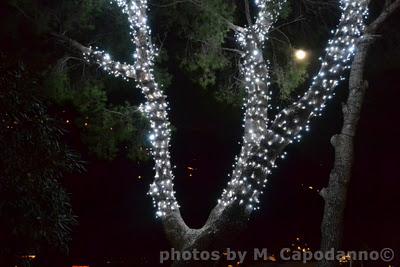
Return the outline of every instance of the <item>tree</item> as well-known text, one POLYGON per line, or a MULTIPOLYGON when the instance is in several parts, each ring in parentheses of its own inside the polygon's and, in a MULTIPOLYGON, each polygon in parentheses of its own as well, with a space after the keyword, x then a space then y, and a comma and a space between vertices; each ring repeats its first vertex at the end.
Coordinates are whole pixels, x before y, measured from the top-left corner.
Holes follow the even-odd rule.
MULTIPOLYGON (((320 193, 325 202, 324 214, 321 229, 321 251, 328 251, 332 249, 339 251, 342 242, 343 230, 344 213, 354 157, 354 139, 365 93, 368 85, 364 78, 364 74, 368 52, 371 46, 376 40, 378 31, 391 15, 400 8, 400 0, 392 2, 387 0, 380 14, 366 29, 364 34, 364 38, 357 43, 357 52, 351 68, 349 82, 349 95, 345 104, 343 104, 343 125, 340 133, 332 137, 331 142, 335 150, 335 160, 334 167, 331 172, 328 187, 321 190, 320 193)), ((338 264, 334 261, 329 261, 322 259, 318 264, 319 267, 332 267, 338 264)))
MULTIPOLYGON (((96 48, 86 47, 73 40, 60 36, 82 52, 89 62, 95 62, 112 75, 136 82, 137 87, 141 89, 147 101, 140 108, 149 120, 151 130, 149 137, 152 147, 152 154, 155 164, 155 181, 151 184, 149 193, 153 198, 157 216, 162 219, 166 233, 174 247, 181 250, 187 250, 217 247, 232 234, 243 228, 253 211, 258 209, 259 197, 267 183, 268 176, 276 164, 279 157, 284 157, 284 150, 287 145, 301 138, 300 132, 308 129, 308 125, 312 117, 318 116, 334 93, 334 89, 344 77, 345 71, 350 68, 351 59, 355 52, 357 43, 365 29, 364 18, 368 15, 367 0, 342 0, 340 21, 326 49, 326 53, 318 73, 314 78, 310 87, 302 96, 272 118, 268 112, 270 78, 268 65, 265 60, 262 49, 285 1, 257 1, 255 21, 248 19, 248 27, 240 27, 228 21, 227 25, 235 32, 241 55, 240 72, 243 77, 246 94, 244 121, 244 133, 241 151, 237 159, 229 182, 202 229, 192 229, 187 226, 181 217, 173 186, 173 174, 170 159, 169 147, 171 132, 168 116, 168 104, 161 85, 157 83, 154 73, 154 67, 157 50, 152 42, 147 11, 147 0, 135 1, 116 0, 117 4, 128 17, 130 24, 132 40, 135 46, 134 56, 136 61, 133 65, 113 60, 110 54, 96 48)), ((194 266, 201 263, 182 263, 178 264, 194 266)))
POLYGON ((22 64, 16 65, 8 64, 5 56, 1 55, 2 62, 0 69, 2 76, 0 80, 0 120, 2 124, 0 131, 0 239, 0 262, 6 266, 11 266, 14 262, 16 256, 19 261, 23 255, 40 253, 44 250, 56 250, 67 251, 70 238, 71 227, 77 222, 72 212, 69 196, 61 185, 61 179, 66 173, 82 170, 82 164, 76 154, 61 142, 63 131, 53 118, 49 116, 42 100, 37 95, 35 77, 27 72, 22 64))

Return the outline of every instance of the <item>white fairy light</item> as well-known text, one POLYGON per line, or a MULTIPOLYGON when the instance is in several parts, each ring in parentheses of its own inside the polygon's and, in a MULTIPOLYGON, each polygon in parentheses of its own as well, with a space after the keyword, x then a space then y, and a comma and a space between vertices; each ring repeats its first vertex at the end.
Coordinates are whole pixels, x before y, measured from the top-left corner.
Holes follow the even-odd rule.
MULTIPOLYGON (((226 207, 235 202, 251 211, 258 208, 259 199, 267 182, 267 177, 276 166, 275 160, 286 155, 283 151, 286 145, 301 139, 300 133, 303 129, 308 131, 310 118, 319 115, 325 107, 326 101, 334 95, 333 90, 343 78, 343 72, 350 67, 350 59, 354 54, 357 42, 365 28, 363 17, 367 15, 366 0, 341 0, 342 15, 338 26, 326 49, 326 57, 322 61, 320 71, 314 78, 309 90, 293 104, 280 112, 273 121, 269 121, 267 111, 271 105, 267 102, 273 95, 267 90, 270 83, 268 64, 263 59, 263 46, 285 0, 255 0, 258 10, 255 23, 236 35, 237 41, 244 51, 240 67, 240 71, 244 78, 247 96, 245 100, 244 133, 241 152, 236 159, 235 167, 227 186, 218 202, 221 207, 226 207), (273 2, 276 8, 270 8, 273 2)), ((162 217, 179 208, 173 187, 173 176, 169 152, 171 129, 168 117, 168 103, 161 87, 154 79, 154 61, 157 55, 157 50, 151 42, 151 31, 148 25, 147 12, 148 0, 111 0, 120 7, 129 20, 132 40, 136 48, 133 57, 135 61, 133 65, 116 61, 107 53, 96 48, 90 48, 83 54, 86 59, 99 65, 110 74, 127 80, 134 79, 144 95, 146 102, 139 107, 149 120, 151 130, 148 137, 152 146, 151 151, 155 164, 154 182, 150 186, 149 195, 151 195, 156 209, 156 216, 162 217)))
MULTIPOLYGON (((338 26, 326 49, 326 56, 322 62, 320 71, 314 78, 309 90, 290 106, 284 109, 270 122, 267 117, 268 99, 263 97, 268 94, 269 79, 267 66, 262 59, 262 53, 254 53, 254 51, 261 51, 262 44, 268 37, 269 29, 276 19, 284 0, 278 1, 278 8, 276 12, 265 9, 272 2, 268 0, 258 0, 256 3, 259 9, 255 25, 247 28, 237 36, 237 41, 245 51, 242 60, 241 72, 245 79, 245 85, 247 96, 244 106, 245 110, 244 125, 245 130, 241 152, 236 162, 230 181, 218 202, 224 206, 228 206, 236 201, 247 208, 249 212, 259 208, 253 201, 261 194, 272 168, 276 167, 275 162, 277 158, 284 158, 286 154, 282 151, 289 144, 301 139, 300 132, 304 129, 308 131, 310 118, 320 115, 326 105, 325 101, 334 95, 333 89, 344 79, 343 75, 345 70, 349 68, 351 59, 355 52, 356 43, 365 29, 364 19, 368 13, 366 0, 341 0, 342 15, 338 26), (263 82, 265 86, 259 87, 259 81, 263 82), (252 177, 251 179, 244 179, 243 176, 252 177), (251 184, 253 190, 247 190, 251 184), (229 194, 225 192, 234 192, 229 194)), ((307 54, 299 53, 299 57, 305 58, 307 54)))
POLYGON ((147 102, 140 106, 140 110, 146 115, 150 122, 151 131, 149 135, 149 139, 152 146, 151 152, 155 163, 155 180, 150 186, 149 194, 152 196, 154 205, 157 209, 156 214, 158 217, 165 216, 170 210, 175 210, 179 207, 175 197, 175 193, 173 189, 173 174, 171 168, 169 147, 170 145, 171 129, 167 113, 168 104, 162 90, 155 80, 154 73, 154 62, 157 52, 151 41, 151 31, 147 23, 147 0, 130 1, 122 0, 112 0, 122 9, 123 13, 127 15, 130 25, 132 40, 136 48, 134 55, 135 63, 132 65, 113 61, 110 55, 97 49, 91 49, 84 55, 88 60, 96 62, 105 70, 117 77, 121 76, 126 79, 132 78, 136 80, 138 87, 142 90, 147 102))

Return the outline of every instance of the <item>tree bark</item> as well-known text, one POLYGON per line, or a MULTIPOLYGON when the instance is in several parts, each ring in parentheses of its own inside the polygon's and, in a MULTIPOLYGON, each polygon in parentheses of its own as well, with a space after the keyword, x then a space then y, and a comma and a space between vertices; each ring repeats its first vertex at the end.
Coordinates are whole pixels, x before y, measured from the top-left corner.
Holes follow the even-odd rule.
MULTIPOLYGON (((213 210, 204 226, 200 229, 189 229, 185 236, 184 243, 181 243, 180 250, 181 252, 186 251, 192 252, 193 250, 210 252, 218 250, 222 259, 222 250, 231 247, 232 243, 246 228, 250 215, 243 205, 236 205, 235 203, 220 212, 216 209, 213 210)), ((212 260, 208 261, 202 260, 174 260, 172 267, 179 267, 185 266, 196 267, 204 267, 219 266, 218 261, 212 260)))
MULTIPOLYGON (((363 40, 358 47, 359 49, 353 64, 350 77, 350 90, 348 98, 342 109, 344 120, 342 129, 340 133, 332 137, 331 142, 335 150, 335 160, 334 167, 331 172, 328 187, 321 190, 320 194, 325 201, 324 213, 321 228, 321 251, 327 251, 333 248, 336 252, 339 248, 342 240, 343 230, 343 219, 346 202, 348 186, 350 180, 352 167, 354 158, 354 137, 359 118, 367 83, 363 81, 363 72, 368 48, 371 41, 367 40, 363 40)), ((324 259, 318 263, 318 267, 331 267, 336 266, 337 262, 324 259)))
MULTIPOLYGON (((368 84, 364 79, 364 73, 368 50, 375 40, 377 30, 387 19, 393 13, 400 7, 400 0, 396 0, 395 2, 386 6, 380 15, 367 29, 363 39, 361 39, 357 47, 357 53, 352 64, 349 82, 349 95, 342 109, 343 115, 343 125, 340 133, 332 137, 331 142, 335 150, 335 159, 334 166, 331 172, 328 187, 321 190, 320 194, 325 201, 324 213, 321 228, 321 251, 325 252, 331 250, 338 251, 341 245, 343 237, 343 226, 348 187, 350 181, 354 157, 354 138, 361 111, 363 100, 368 84)), ((330 261, 323 259, 318 263, 318 267, 332 267, 337 266, 338 261, 330 261)))

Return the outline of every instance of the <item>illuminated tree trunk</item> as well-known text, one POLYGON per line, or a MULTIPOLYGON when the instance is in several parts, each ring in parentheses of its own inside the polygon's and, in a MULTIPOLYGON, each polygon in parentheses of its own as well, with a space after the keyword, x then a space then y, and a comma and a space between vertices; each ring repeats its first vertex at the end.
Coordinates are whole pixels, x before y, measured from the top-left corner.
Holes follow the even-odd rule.
MULTIPOLYGON (((345 71, 349 68, 356 48, 356 44, 365 30, 364 18, 368 15, 367 0, 340 0, 341 17, 338 25, 327 45, 326 53, 322 60, 320 69, 306 92, 289 106, 281 110, 275 118, 268 118, 268 88, 270 84, 269 71, 263 55, 263 47, 268 38, 271 27, 279 16, 282 5, 286 0, 255 0, 257 13, 253 23, 245 27, 240 27, 228 22, 228 26, 236 32, 236 38, 242 52, 240 68, 246 92, 246 99, 244 107, 244 131, 241 151, 236 161, 230 180, 210 214, 207 221, 201 229, 190 229, 182 218, 173 187, 174 176, 171 165, 169 148, 171 133, 168 112, 168 104, 161 85, 157 84, 154 74, 154 67, 157 50, 151 40, 151 31, 148 24, 148 0, 111 0, 117 3, 129 20, 132 39, 135 46, 135 61, 133 65, 116 61, 107 53, 94 48, 84 46, 67 38, 62 38, 82 52, 87 60, 97 64, 110 74, 130 81, 142 91, 146 101, 141 107, 141 111, 149 120, 151 129, 149 136, 154 164, 155 175, 149 191, 156 209, 156 216, 161 218, 167 236, 174 248, 189 251, 193 249, 210 251, 224 246, 229 239, 235 237, 245 226, 253 211, 259 209, 260 197, 267 183, 269 174, 276 165, 276 160, 285 155, 284 149, 291 143, 301 139, 300 133, 307 130, 311 119, 321 114, 327 102, 334 94, 334 90, 344 78, 345 71)), ((175 262, 176 266, 212 266, 209 262, 175 262)))
MULTIPOLYGON (((320 193, 325 201, 324 213, 321 228, 321 251, 328 251, 332 249, 339 251, 342 242, 343 234, 344 213, 346 205, 347 193, 351 175, 354 158, 354 138, 360 116, 364 96, 368 85, 363 76, 369 48, 376 38, 375 34, 381 24, 400 6, 400 0, 398 0, 392 4, 387 4, 381 14, 367 29, 363 38, 357 46, 357 52, 351 68, 349 83, 349 93, 348 98, 342 109, 343 117, 343 125, 340 133, 332 137, 331 142, 335 150, 335 159, 334 166, 330 174, 329 184, 327 188, 322 189, 320 193)), ((328 261, 324 259, 318 263, 318 267, 333 267, 337 265, 338 261, 328 261)))

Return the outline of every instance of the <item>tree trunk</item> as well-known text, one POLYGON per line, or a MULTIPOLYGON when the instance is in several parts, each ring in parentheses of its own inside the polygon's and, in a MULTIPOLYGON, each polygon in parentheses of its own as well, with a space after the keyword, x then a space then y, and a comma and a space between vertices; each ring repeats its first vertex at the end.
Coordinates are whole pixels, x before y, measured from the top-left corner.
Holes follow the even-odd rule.
MULTIPOLYGON (((200 251, 208 251, 206 252, 218 251, 222 260, 223 258, 222 251, 228 247, 232 247, 232 243, 246 228, 249 218, 249 214, 245 207, 233 204, 228 208, 224 209, 221 213, 217 208, 213 210, 204 226, 200 229, 190 229, 186 234, 183 243, 177 244, 179 246, 174 249, 182 252, 186 251, 191 252, 195 250, 200 251)), ((219 266, 219 261, 213 260, 174 260, 172 266, 175 267, 187 266, 194 267, 206 267, 219 266)))
MULTIPOLYGON (((387 19, 392 14, 400 7, 400 0, 393 2, 387 1, 385 6, 380 15, 367 29, 363 39, 361 39, 357 47, 357 53, 355 57, 351 68, 349 84, 349 95, 347 101, 343 106, 343 125, 340 133, 332 137, 331 142, 335 150, 335 163, 330 175, 328 187, 321 190, 321 195, 325 201, 324 213, 321 228, 321 251, 325 252, 331 250, 338 251, 341 245, 343 236, 343 225, 347 194, 354 158, 354 137, 356 133, 356 129, 360 116, 361 109, 366 89, 368 85, 363 77, 368 51, 376 36, 374 35, 378 29, 387 19)), ((325 258, 318 263, 318 267, 332 267, 337 266, 338 261, 328 261, 325 258)))
MULTIPOLYGON (((343 229, 343 219, 346 202, 348 186, 350 180, 354 154, 354 139, 356 128, 359 118, 367 83, 363 81, 363 75, 364 67, 370 40, 366 39, 358 45, 358 52, 354 60, 351 71, 349 89, 349 95, 347 101, 342 110, 344 118, 343 126, 340 134, 333 136, 331 142, 335 150, 335 160, 334 167, 331 172, 328 187, 321 190, 321 195, 325 201, 324 213, 321 228, 321 251, 338 250, 342 241, 343 229)), ((336 266, 337 262, 324 259, 318 263, 318 267, 331 267, 336 266)))

